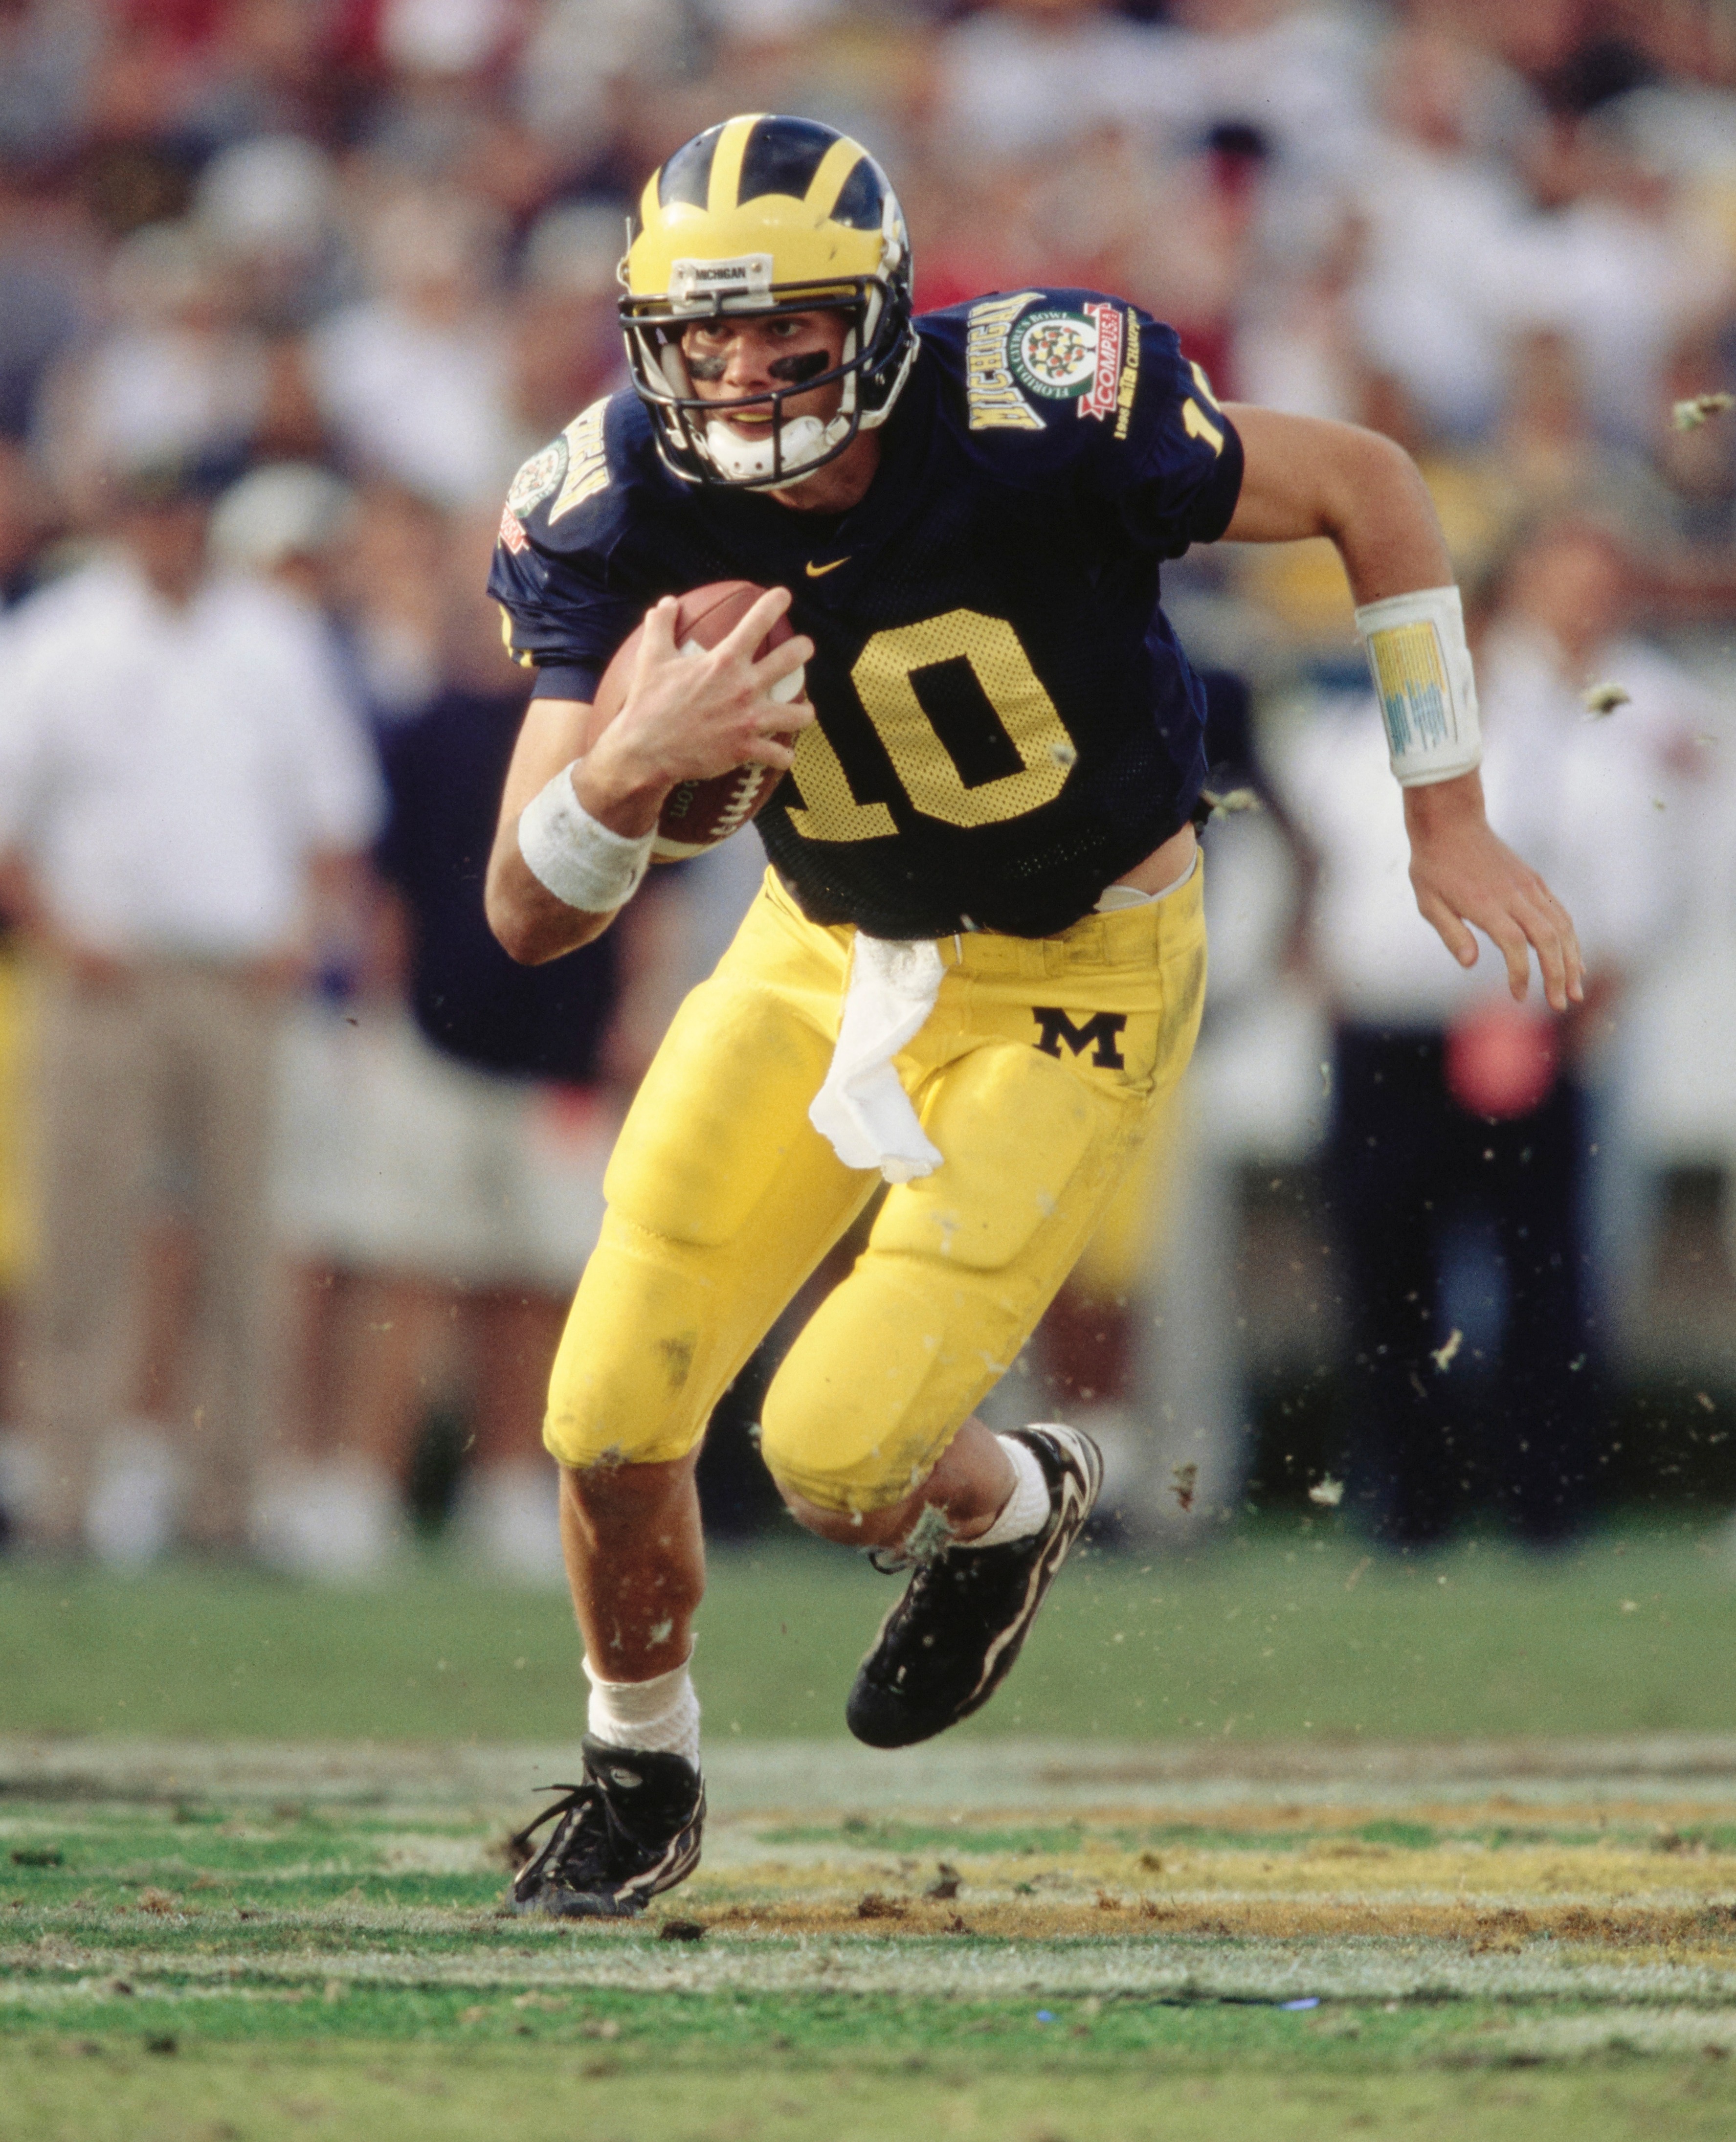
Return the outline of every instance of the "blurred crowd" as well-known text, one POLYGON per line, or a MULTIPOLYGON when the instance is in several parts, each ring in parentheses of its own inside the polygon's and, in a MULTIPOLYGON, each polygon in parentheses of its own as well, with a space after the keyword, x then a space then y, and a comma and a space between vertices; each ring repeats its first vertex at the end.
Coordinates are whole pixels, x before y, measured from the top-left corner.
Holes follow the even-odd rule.
POLYGON ((339 1578, 390 1566, 432 1420, 452 1423, 453 1532, 485 1567, 537 1582, 559 1569, 540 1397, 565 1302, 594 1235, 611 1130, 683 986, 707 970, 756 881, 752 838, 658 884, 602 944, 544 974, 515 971, 486 937, 479 894, 499 782, 525 696, 481 587, 512 470, 625 373, 613 304, 625 219, 649 171, 694 131, 744 109, 803 112, 861 138, 890 170, 911 222, 919 310, 1041 283, 1115 291, 1173 323, 1222 397, 1375 425, 1417 454, 1443 517, 1479 645, 1492 816, 1576 908, 1595 986, 1566 1028, 1511 1006, 1492 965, 1457 971, 1409 908, 1400 819, 1336 561, 1324 544, 1191 557, 1166 578, 1183 639, 1216 672, 1214 758, 1254 802, 1207 833, 1216 980, 1203 1061, 1126 1214, 996 1403, 1042 1383, 1103 1432, 1125 1531, 1173 1536, 1243 1494, 1248 1394, 1235 1307, 1238 1184, 1251 1162, 1316 1165, 1330 1212, 1329 1348, 1352 1507, 1374 1537, 1424 1546, 1487 1502, 1540 1546, 1571 1537, 1597 1506, 1596 1444, 1647 1210, 1627 1103, 1662 1046, 1655 976, 1689 961, 1670 1030, 1720 1092, 1736 1004, 1736 418, 1716 403, 1736 382, 1736 12, 1719 0, 0 0, 0 1512, 16 1539, 136 1565, 181 1543, 339 1578))

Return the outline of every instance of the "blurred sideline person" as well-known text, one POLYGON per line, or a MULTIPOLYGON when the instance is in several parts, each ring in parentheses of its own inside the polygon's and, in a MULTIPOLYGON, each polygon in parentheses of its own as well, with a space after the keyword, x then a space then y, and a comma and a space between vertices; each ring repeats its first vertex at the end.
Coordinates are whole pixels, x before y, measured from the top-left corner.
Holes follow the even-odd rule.
POLYGON ((637 931, 602 939, 559 967, 532 971, 512 962, 489 933, 480 896, 498 794, 524 712, 524 684, 501 645, 498 613, 481 586, 496 516, 484 529, 462 518, 447 523, 436 580, 441 634, 434 694, 417 708, 395 708, 377 728, 390 809, 373 860, 378 879, 373 944, 351 990, 308 1001, 295 1019, 287 1062, 288 1124, 277 1193, 285 1235, 297 1257, 301 1326, 293 1430, 256 1512, 256 1544, 275 1567, 336 1582, 379 1574, 402 1542, 406 1484, 431 1404, 453 1404, 470 1429, 452 1525, 460 1548, 493 1576, 535 1584, 561 1580, 555 1471, 539 1437, 549 1361, 602 1217, 602 1173, 629 1088, 658 1038, 634 1032, 644 1009, 630 980, 674 956, 673 946, 635 960, 635 940, 653 932, 667 902, 648 899, 637 931))
POLYGON ((250 1484, 271 1433, 279 1316, 266 1192, 276 1043, 284 997, 300 974, 316 903, 345 883, 378 819, 378 784, 329 654, 299 609, 266 585, 210 570, 206 532, 218 462, 185 457, 121 468, 113 477, 112 539, 86 566, 32 598, 10 619, 0 691, 0 851, 7 897, 40 970, 43 1026, 34 1088, 42 1245, 27 1304, 22 1418, 30 1469, 24 1534, 42 1548, 146 1561, 180 1535, 202 1547, 230 1552, 244 1543, 250 1484), (142 1228, 167 1200, 181 1202, 198 1242, 199 1323, 219 1379, 210 1402, 192 1408, 192 1431, 126 1419, 141 1370, 136 1289, 142 1228))
POLYGON ((1536 950, 1556 1010, 1580 996, 1578 952, 1568 914, 1485 820, 1468 656, 1446 549, 1415 466, 1391 443, 1347 427, 1220 404, 1171 331, 1091 291, 1030 289, 911 319, 909 238, 885 175, 857 145, 811 121, 736 117, 688 141, 644 186, 621 308, 635 388, 585 410, 514 480, 491 584, 538 679, 509 772, 486 886, 490 921, 515 957, 537 965, 594 941, 636 892, 669 791, 754 760, 790 772, 756 820, 773 867, 718 970, 683 1004, 629 1113, 604 1184, 609 1206, 556 1359, 544 1435, 559 1462, 569 1571, 591 1685, 583 1779, 522 1835, 515 1907, 566 1916, 633 1913, 697 1864, 705 1809, 690 1658, 704 1563, 693 1470, 712 1407, 786 1302, 886 1181, 866 1250, 797 1338, 765 1396, 761 1451, 788 1507, 806 1528, 910 1572, 846 1700, 846 1724, 870 1746, 908 1746, 974 1713, 999 1687, 1098 1493, 1102 1459, 1087 1436, 1053 1423, 994 1434, 974 1414, 1073 1265, 1185 1069, 1200 1020, 1206 957, 1193 814, 1205 778, 1202 692, 1157 603, 1159 565, 1197 542, 1329 536, 1343 557, 1380 681, 1420 906, 1461 964, 1477 958, 1467 917, 1493 938, 1519 998, 1536 950), (716 649, 678 653, 675 592, 730 575, 768 588, 716 649), (611 656, 643 624, 623 706, 597 735, 592 703, 611 656), (796 632, 759 652, 787 610, 796 632))
POLYGON ((1600 1127, 1591 1112, 1603 1047, 1625 978, 1642 970, 1677 912, 1694 823, 1694 728, 1705 725, 1699 688, 1655 651, 1625 636, 1634 571, 1620 539, 1604 525, 1571 516, 1537 525, 1510 555, 1479 654, 1489 808, 1571 904, 1586 955, 1586 998, 1563 1023, 1511 1000, 1487 975, 1447 965, 1404 893, 1405 844, 1362 703, 1339 703, 1320 715, 1295 748, 1290 789, 1320 861, 1311 952, 1336 1019, 1325 1187, 1340 1253, 1344 1357, 1340 1365, 1349 1488, 1373 1535, 1397 1549, 1437 1545, 1468 1508, 1492 1501, 1528 1544, 1545 1548, 1570 1540, 1591 1515, 1607 1343, 1595 1279, 1590 1194, 1600 1127), (1631 698, 1603 718, 1587 711, 1586 691, 1600 680, 1617 680, 1631 698), (1466 1292, 1467 1279, 1493 1276, 1492 1296, 1466 1292))

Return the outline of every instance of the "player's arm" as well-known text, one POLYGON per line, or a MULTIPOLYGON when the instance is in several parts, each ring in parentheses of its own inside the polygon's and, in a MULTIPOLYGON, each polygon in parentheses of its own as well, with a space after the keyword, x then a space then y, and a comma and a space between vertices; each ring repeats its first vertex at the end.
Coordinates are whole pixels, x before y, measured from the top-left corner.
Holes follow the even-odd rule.
MULTIPOLYGON (((1224 407, 1241 439, 1245 464, 1240 492, 1224 540, 1276 541, 1324 536, 1339 550, 1358 607, 1422 590, 1451 590, 1454 574, 1427 487, 1410 457, 1389 439, 1355 427, 1228 403, 1224 407)), ((1498 838, 1487 824, 1479 774, 1474 767, 1447 778, 1408 778, 1402 793, 1412 856, 1410 873, 1419 909, 1462 965, 1474 965, 1478 952, 1469 924, 1485 932, 1506 959, 1512 994, 1522 999, 1529 985, 1529 948, 1536 949, 1548 1001, 1559 1012, 1584 996, 1581 960, 1571 917, 1540 876, 1498 838)))
POLYGON ((812 657, 812 642, 796 634, 757 659, 755 650, 790 604, 788 590, 769 590, 714 649, 680 654, 674 640, 678 605, 667 598, 648 612, 626 698, 619 713, 586 751, 594 710, 585 702, 532 699, 509 767, 484 894, 489 925, 508 954, 522 964, 540 965, 595 939, 636 889, 647 866, 661 805, 677 782, 711 777, 750 762, 788 770, 794 748, 782 739, 815 718, 806 703, 775 702, 770 690, 812 657))

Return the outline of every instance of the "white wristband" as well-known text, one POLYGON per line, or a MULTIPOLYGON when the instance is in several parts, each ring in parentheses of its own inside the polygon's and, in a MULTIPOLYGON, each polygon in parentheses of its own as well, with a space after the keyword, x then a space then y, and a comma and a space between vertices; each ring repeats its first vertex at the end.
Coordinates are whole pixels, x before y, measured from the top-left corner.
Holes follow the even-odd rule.
POLYGON ((591 817, 575 797, 570 764, 552 778, 522 811, 518 823, 518 842, 525 863, 540 884, 566 906, 589 914, 609 914, 625 904, 637 889, 649 866, 654 833, 635 838, 619 835, 591 817))
POLYGON ((1354 614, 1385 723, 1392 772, 1403 786, 1429 784, 1456 777, 1479 766, 1482 753, 1476 689, 1458 588, 1450 585, 1403 594, 1360 606, 1354 614))

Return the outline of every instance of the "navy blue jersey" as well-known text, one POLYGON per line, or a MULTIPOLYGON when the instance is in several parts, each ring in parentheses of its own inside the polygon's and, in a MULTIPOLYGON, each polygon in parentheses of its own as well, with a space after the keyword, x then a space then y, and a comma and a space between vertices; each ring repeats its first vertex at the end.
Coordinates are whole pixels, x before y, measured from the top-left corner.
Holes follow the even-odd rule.
POLYGON ((816 644, 806 683, 819 721, 801 734, 794 767, 757 821, 772 860, 810 918, 905 939, 979 926, 1030 937, 1057 933, 1092 909, 1102 890, 1181 827, 1204 780, 1203 693, 1159 606, 1159 565, 1226 528, 1241 484, 1241 444, 1171 331, 1122 304, 1080 291, 1023 291, 924 316, 911 378, 880 435, 882 458, 866 496, 841 516, 796 511, 761 494, 685 484, 663 467, 644 408, 629 392, 592 406, 515 480, 491 579, 518 659, 539 669, 538 693, 588 700, 610 657, 658 597, 727 578, 793 590, 792 622, 816 644))

